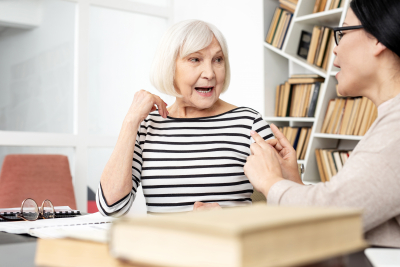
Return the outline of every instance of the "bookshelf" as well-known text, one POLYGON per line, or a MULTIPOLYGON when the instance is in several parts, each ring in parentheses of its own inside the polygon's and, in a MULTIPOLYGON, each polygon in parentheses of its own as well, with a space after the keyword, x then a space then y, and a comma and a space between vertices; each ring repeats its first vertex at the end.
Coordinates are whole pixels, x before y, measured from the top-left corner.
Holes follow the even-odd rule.
POLYGON ((363 137, 350 135, 324 134, 320 133, 326 110, 329 100, 336 97, 336 89, 337 81, 335 77, 339 70, 333 66, 334 56, 331 57, 326 70, 310 64, 304 59, 297 55, 298 47, 302 29, 311 33, 315 25, 334 27, 341 25, 344 21, 350 0, 344 0, 341 8, 321 12, 313 14, 315 0, 299 0, 284 42, 282 49, 278 49, 267 43, 265 41, 274 12, 279 5, 279 0, 263 0, 263 5, 264 30, 262 38, 264 49, 264 99, 265 103, 264 118, 267 122, 272 123, 278 126, 305 127, 313 127, 305 158, 297 163, 303 163, 305 167, 305 172, 303 176, 303 182, 307 184, 314 184, 321 181, 318 170, 314 149, 327 148, 333 148, 352 150, 363 137), (277 85, 285 82, 291 74, 317 74, 325 78, 325 83, 321 88, 316 108, 315 118, 274 117, 275 98, 276 88, 277 85))

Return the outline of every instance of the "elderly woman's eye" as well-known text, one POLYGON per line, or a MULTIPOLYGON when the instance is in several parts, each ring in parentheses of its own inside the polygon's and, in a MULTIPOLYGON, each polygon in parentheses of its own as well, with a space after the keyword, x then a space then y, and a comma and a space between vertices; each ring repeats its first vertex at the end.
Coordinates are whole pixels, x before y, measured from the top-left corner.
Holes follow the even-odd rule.
POLYGON ((192 62, 199 62, 199 59, 197 58, 190 58, 189 60, 192 62))
POLYGON ((222 57, 218 57, 220 58, 216 58, 215 61, 219 63, 220 63, 224 60, 223 59, 222 57))

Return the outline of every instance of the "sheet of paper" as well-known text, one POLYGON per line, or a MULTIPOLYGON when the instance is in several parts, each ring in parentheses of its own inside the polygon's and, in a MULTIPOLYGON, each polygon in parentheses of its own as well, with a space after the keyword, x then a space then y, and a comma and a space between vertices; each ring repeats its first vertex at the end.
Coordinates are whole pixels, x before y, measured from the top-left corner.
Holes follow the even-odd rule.
POLYGON ((34 221, 4 222, 0 223, 0 231, 17 234, 28 234, 30 229, 42 229, 42 233, 46 231, 46 229, 57 228, 64 228, 78 226, 100 226, 104 224, 109 224, 116 218, 102 216, 100 213, 95 213, 93 214, 68 218, 46 219, 34 221))
POLYGON ((371 262, 374 267, 396 267, 400 266, 400 249, 392 248, 369 248, 364 251, 365 254, 371 262))

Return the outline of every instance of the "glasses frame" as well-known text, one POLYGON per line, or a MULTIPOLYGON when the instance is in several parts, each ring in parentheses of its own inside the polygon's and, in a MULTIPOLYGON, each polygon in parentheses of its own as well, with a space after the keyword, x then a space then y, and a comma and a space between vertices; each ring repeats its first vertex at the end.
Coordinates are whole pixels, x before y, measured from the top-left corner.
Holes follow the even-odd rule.
POLYGON ((40 218, 41 219, 54 219, 55 217, 55 211, 53 203, 48 199, 45 199, 40 207, 37 205, 36 201, 31 198, 27 198, 22 202, 20 212, 16 214, 16 218, 17 216, 19 219, 13 219, 7 218, 4 216, 0 215, 0 219, 1 218, 7 221, 20 221, 20 219, 22 219, 25 221, 34 221, 40 218), (31 220, 27 219, 22 215, 23 213, 23 208, 24 204, 27 200, 31 200, 35 203, 38 210, 38 214, 36 218, 31 220), (52 207, 53 211, 54 217, 50 218, 46 218, 44 215, 44 205, 46 201, 49 201, 52 207))
POLYGON ((337 27, 333 28, 335 41, 335 42, 338 47, 340 40, 339 41, 337 33, 338 31, 340 35, 341 33, 341 31, 352 30, 365 28, 363 27, 365 26, 359 25, 355 26, 341 27, 337 27))

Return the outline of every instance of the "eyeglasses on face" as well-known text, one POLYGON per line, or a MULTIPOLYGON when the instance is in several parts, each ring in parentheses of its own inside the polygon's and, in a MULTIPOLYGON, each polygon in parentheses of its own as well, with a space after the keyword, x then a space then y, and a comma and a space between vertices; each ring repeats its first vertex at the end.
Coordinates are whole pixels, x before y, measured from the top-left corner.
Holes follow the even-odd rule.
POLYGON ((8 218, 4 216, 0 215, 0 218, 7 221, 19 221, 17 220, 34 221, 38 219, 38 218, 45 219, 51 219, 55 218, 55 210, 53 205, 51 201, 47 199, 43 201, 41 206, 39 208, 37 204, 34 199, 28 198, 22 202, 22 203, 20 211, 15 216, 18 218, 8 218))
POLYGON ((343 36, 343 35, 342 31, 351 30, 360 29, 365 27, 361 25, 359 25, 357 26, 339 27, 333 28, 335 40, 337 46, 338 46, 340 41, 343 36))

